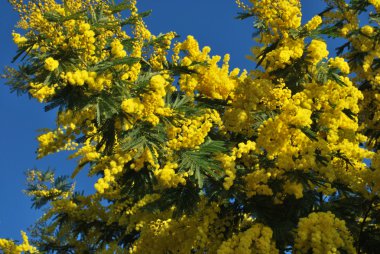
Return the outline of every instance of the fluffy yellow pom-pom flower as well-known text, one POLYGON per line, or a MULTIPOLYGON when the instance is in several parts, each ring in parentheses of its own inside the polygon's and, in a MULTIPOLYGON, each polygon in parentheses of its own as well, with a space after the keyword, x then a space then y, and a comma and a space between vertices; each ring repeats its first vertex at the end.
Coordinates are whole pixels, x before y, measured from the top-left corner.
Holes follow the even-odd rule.
POLYGON ((44 66, 46 70, 53 71, 58 68, 59 64, 59 62, 53 58, 51 57, 50 57, 46 59, 45 62, 44 66))

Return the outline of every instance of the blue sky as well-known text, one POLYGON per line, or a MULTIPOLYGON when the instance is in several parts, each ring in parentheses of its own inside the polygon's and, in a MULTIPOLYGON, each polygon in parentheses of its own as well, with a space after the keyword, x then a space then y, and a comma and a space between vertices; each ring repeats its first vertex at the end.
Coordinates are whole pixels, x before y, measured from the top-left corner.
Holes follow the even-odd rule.
MULTIPOLYGON (((20 97, 10 93, 9 88, 4 85, 4 80, 0 80, 0 114, 1 118, 0 131, 0 238, 7 237, 20 240, 20 230, 26 230, 43 212, 31 209, 30 199, 21 192, 27 186, 24 174, 25 170, 35 167, 42 169, 55 168, 58 174, 66 174, 70 175, 76 163, 67 159, 67 153, 48 156, 40 160, 36 160, 37 139, 38 129, 54 127, 55 116, 53 112, 44 113, 43 105, 25 95, 20 97)), ((230 68, 238 67, 242 69, 253 69, 255 65, 244 57, 250 53, 250 48, 253 44, 251 36, 253 32, 251 20, 239 21, 234 18, 239 10, 235 5, 234 0, 143 0, 138 6, 141 11, 153 9, 152 15, 145 19, 149 29, 155 34, 174 31, 181 35, 180 40, 185 39, 187 35, 193 35, 199 42, 201 46, 211 45, 212 54, 223 55, 227 53, 231 54, 230 68)), ((17 15, 6 1, 1 1, 0 5, 2 12, 0 16, 0 50, 1 54, 0 61, 1 68, 9 64, 16 52, 16 48, 12 41, 11 33, 18 19, 17 15)), ((324 6, 320 0, 304 1, 303 9, 304 13, 303 22, 307 21, 315 14, 323 10, 324 6)), ((86 172, 82 172, 76 179, 78 189, 84 189, 88 192, 93 190, 93 180, 89 180, 86 176, 86 172)))

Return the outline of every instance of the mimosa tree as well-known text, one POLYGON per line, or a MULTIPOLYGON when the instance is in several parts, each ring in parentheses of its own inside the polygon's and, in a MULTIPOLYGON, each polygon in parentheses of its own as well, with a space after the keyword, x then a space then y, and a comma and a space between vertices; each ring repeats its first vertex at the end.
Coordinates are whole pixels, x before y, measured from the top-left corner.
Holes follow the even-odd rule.
POLYGON ((86 195, 74 188, 69 177, 55 176, 53 171, 29 170, 27 192, 32 197, 33 207, 48 209, 30 232, 30 240, 23 232, 23 241, 20 245, 10 240, 0 239, 0 250, 9 253, 202 253, 376 253, 380 245, 380 68, 380 0, 325 0, 327 9, 303 24, 300 0, 251 0, 247 3, 236 1, 242 11, 238 18, 253 18, 256 36, 251 58, 254 63, 245 70, 229 67, 229 55, 222 56, 213 55, 210 47, 201 48, 194 37, 178 38, 175 32, 152 36, 142 19, 150 13, 137 11, 136 0, 115 3, 110 0, 9 0, 21 16, 17 26, 22 32, 12 34, 19 49, 16 58, 23 57, 18 68, 8 68, 5 74, 11 90, 28 94, 44 104, 47 111, 58 108, 55 129, 48 130, 37 138, 39 142, 38 158, 65 150, 72 151, 71 159, 77 159, 77 167, 68 172, 72 178, 83 169, 97 178, 94 194, 86 195), (346 43, 337 49, 337 56, 327 50, 326 37, 345 39, 346 43), (370 25, 360 26, 358 15, 369 15, 370 25))

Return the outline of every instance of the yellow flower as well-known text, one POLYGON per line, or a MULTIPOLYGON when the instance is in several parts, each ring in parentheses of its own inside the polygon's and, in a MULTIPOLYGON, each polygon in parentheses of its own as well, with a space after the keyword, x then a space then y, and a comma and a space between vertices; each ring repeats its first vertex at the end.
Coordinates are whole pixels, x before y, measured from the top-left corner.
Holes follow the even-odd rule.
POLYGON ((329 52, 328 52, 326 43, 324 41, 313 39, 315 40, 312 40, 308 48, 308 51, 310 59, 312 63, 317 63, 328 56, 329 52))
POLYGON ((364 25, 361 29, 361 32, 366 35, 369 36, 371 36, 373 34, 374 30, 372 26, 366 25, 365 27, 364 25))
POLYGON ((21 231, 21 232, 23 243, 16 245, 13 241, 0 238, 0 251, 2 251, 6 254, 18 254, 25 253, 27 252, 32 254, 34 253, 38 253, 37 248, 33 246, 30 245, 28 238, 25 232, 21 231))
POLYGON ((44 66, 46 70, 53 71, 58 68, 59 64, 59 62, 53 58, 51 57, 50 57, 46 59, 45 62, 44 66))
POLYGON ((140 102, 139 98, 129 98, 131 99, 127 99, 122 102, 121 107, 124 112, 131 114, 136 114, 141 113, 144 108, 144 105, 140 102))
POLYGON ((32 96, 37 99, 38 99, 39 102, 45 102, 51 97, 55 94, 55 88, 59 85, 55 84, 51 87, 52 86, 45 85, 42 83, 35 83, 31 82, 29 85, 30 89, 29 91, 32 96))
POLYGON ((14 43, 18 46, 21 46, 27 42, 27 38, 24 37, 17 33, 12 32, 14 33, 12 33, 14 43))
POLYGON ((311 31, 316 29, 322 22, 322 18, 318 15, 316 16, 315 16, 305 25, 305 29, 308 31, 311 31))
POLYGON ((299 219, 297 234, 294 247, 297 253, 337 253, 336 249, 341 249, 350 254, 356 253, 355 249, 353 246, 353 240, 351 235, 345 225, 345 222, 335 217, 335 215, 330 212, 320 212, 316 213, 311 213, 308 217, 299 219))
POLYGON ((338 57, 334 57, 336 58, 331 58, 329 61, 330 66, 333 67, 340 69, 342 73, 347 74, 350 72, 350 68, 347 62, 345 62, 344 58, 338 57))
POLYGON ((126 52, 123 48, 123 46, 120 41, 119 39, 114 39, 114 40, 111 44, 111 52, 115 57, 116 58, 121 58, 126 56, 126 52))

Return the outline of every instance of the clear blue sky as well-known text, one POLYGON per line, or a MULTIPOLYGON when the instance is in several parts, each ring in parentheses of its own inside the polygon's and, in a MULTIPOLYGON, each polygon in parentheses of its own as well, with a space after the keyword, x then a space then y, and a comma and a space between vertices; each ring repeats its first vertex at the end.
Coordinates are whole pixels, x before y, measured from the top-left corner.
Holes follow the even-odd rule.
MULTIPOLYGON (((26 96, 17 96, 9 93, 9 88, 4 85, 4 80, 0 80, 0 200, 0 238, 5 237, 20 239, 20 230, 26 230, 43 212, 30 209, 30 199, 21 192, 25 187, 26 180, 24 174, 25 170, 35 167, 42 169, 55 168, 58 174, 66 174, 70 175, 75 165, 74 161, 67 160, 67 154, 52 155, 36 161, 37 138, 37 129, 53 127, 55 118, 54 112, 45 113, 42 105, 26 96)), ((221 55, 227 53, 231 55, 231 68, 237 67, 250 70, 254 68, 254 64, 244 57, 250 53, 250 48, 253 44, 251 37, 253 32, 251 20, 241 21, 234 19, 238 11, 233 0, 143 0, 139 6, 140 11, 152 9, 153 13, 146 19, 149 29, 155 34, 174 31, 181 35, 181 39, 185 39, 188 34, 193 35, 199 41, 201 46, 209 45, 212 49, 211 53, 221 55)), ((6 1, 1 1, 0 6, 1 11, 0 20, 0 67, 9 66, 12 58, 16 52, 16 48, 12 41, 11 33, 17 20, 17 15, 6 1)), ((315 14, 323 10, 324 6, 320 0, 304 1, 303 9, 304 13, 303 22, 307 21, 315 14)), ((93 190, 93 180, 86 179, 86 172, 82 172, 77 179, 77 189, 84 189, 88 192, 93 190)))

